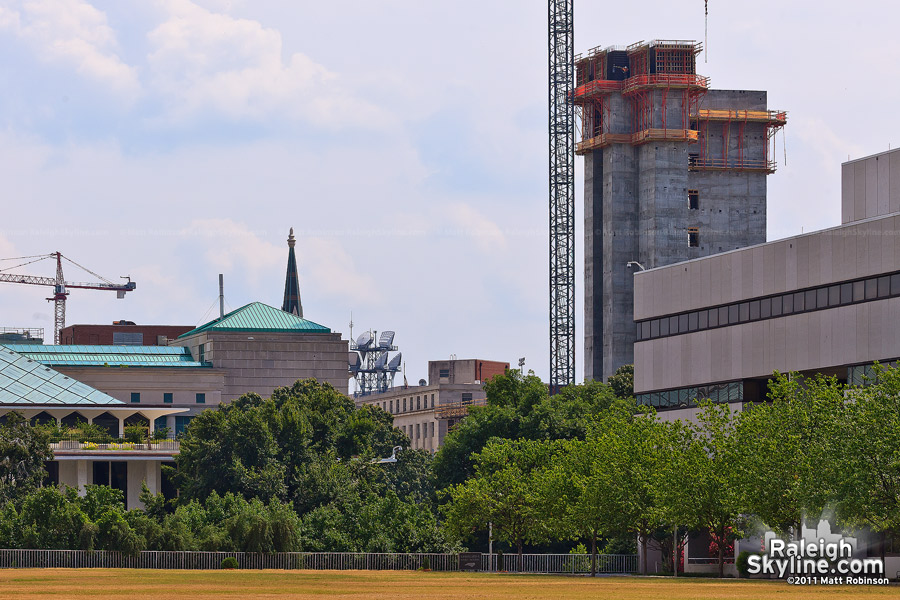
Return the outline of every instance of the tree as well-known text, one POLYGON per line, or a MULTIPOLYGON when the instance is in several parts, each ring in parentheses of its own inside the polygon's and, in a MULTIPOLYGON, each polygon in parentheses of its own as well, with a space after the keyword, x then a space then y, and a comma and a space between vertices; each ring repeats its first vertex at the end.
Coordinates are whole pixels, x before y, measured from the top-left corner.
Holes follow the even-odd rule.
POLYGON ((525 542, 532 543, 546 540, 548 536, 546 520, 536 488, 535 480, 538 471, 547 467, 559 446, 555 444, 530 440, 492 440, 475 457, 475 475, 465 482, 451 487, 447 493, 451 501, 444 508, 450 531, 461 537, 467 537, 476 531, 486 529, 491 522, 497 539, 515 546, 521 558, 525 542))
POLYGON ((329 492, 339 493, 341 488, 329 487, 329 479, 316 476, 342 471, 335 464, 338 460, 346 462, 358 455, 364 457, 387 456, 394 445, 408 446, 408 438, 392 426, 392 417, 377 407, 355 408, 353 402, 329 385, 303 379, 289 388, 277 388, 270 399, 264 399, 255 394, 246 394, 231 404, 201 413, 189 425, 181 442, 176 478, 183 500, 205 499, 213 490, 222 495, 228 492, 239 494, 249 499, 257 498, 267 503, 273 500, 291 500, 302 513, 312 508, 305 498, 319 497, 318 505, 331 499, 329 492))
MULTIPOLYGON (((874 376, 868 385, 852 388, 848 391, 845 417, 836 423, 837 432, 831 436, 835 443, 830 446, 829 459, 836 469, 832 478, 836 499, 836 510, 839 521, 851 527, 866 527, 883 535, 900 533, 900 371, 896 367, 875 365, 874 376)), ((882 559, 885 551, 883 542, 881 547, 882 559)))
POLYGON ((606 380, 615 395, 620 398, 632 398, 634 395, 634 365, 624 365, 615 370, 617 371, 606 380))
POLYGON ((740 537, 744 511, 743 495, 738 474, 741 451, 734 433, 735 422, 728 404, 715 404, 705 401, 697 417, 698 423, 685 425, 690 435, 684 442, 681 452, 673 455, 668 467, 659 474, 669 483, 662 489, 669 515, 692 529, 708 530, 717 548, 719 576, 724 576, 724 550, 729 543, 740 537))
POLYGON ((49 438, 45 431, 38 427, 32 427, 19 413, 9 412, 0 428, 0 504, 17 501, 39 487, 46 474, 45 461, 54 459, 49 444, 49 438))
POLYGON ((474 474, 473 454, 481 451, 492 438, 544 440, 569 439, 585 439, 590 420, 611 410, 634 413, 634 398, 618 398, 609 385, 593 381, 580 385, 568 386, 553 396, 549 396, 546 385, 532 374, 523 377, 519 371, 513 370, 494 377, 485 384, 486 406, 470 408, 469 413, 445 439, 435 458, 434 469, 438 489, 463 482, 474 474))

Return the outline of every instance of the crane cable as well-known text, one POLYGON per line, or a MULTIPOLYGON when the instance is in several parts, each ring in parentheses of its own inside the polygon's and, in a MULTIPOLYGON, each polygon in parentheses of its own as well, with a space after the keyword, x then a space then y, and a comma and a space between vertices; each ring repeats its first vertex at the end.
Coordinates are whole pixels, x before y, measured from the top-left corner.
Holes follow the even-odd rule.
POLYGON ((25 257, 14 258, 6 259, 0 259, 1 260, 20 260, 30 258, 35 258, 35 260, 28 261, 23 263, 2 269, 0 269, 0 272, 7 271, 31 264, 55 256, 51 254, 52 255, 48 255, 25 257))

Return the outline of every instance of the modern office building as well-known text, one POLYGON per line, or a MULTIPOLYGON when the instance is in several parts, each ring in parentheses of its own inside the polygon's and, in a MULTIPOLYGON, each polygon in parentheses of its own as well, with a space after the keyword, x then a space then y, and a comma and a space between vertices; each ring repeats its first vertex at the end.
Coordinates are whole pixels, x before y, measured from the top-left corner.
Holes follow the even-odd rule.
POLYGON ((774 132, 786 123, 786 113, 768 109, 766 91, 710 90, 708 78, 696 73, 696 57, 702 45, 688 41, 656 41, 594 50, 576 60, 576 86, 572 97, 582 112, 582 137, 575 150, 584 157, 585 255, 585 379, 605 379, 634 359, 633 269, 649 269, 766 242, 766 178, 776 167, 769 145, 774 132))
POLYGON ((429 361, 428 366, 429 379, 427 383, 422 381, 419 386, 407 386, 395 387, 385 392, 355 397, 356 406, 374 405, 393 415, 394 426, 400 429, 409 436, 412 448, 436 452, 446 436, 459 421, 465 418, 470 407, 484 404, 486 399, 483 383, 509 369, 509 363, 476 359, 429 361))
POLYGON ((642 272, 635 274, 635 392, 640 403, 656 407, 667 418, 689 417, 698 398, 737 403, 765 398, 767 381, 775 371, 833 375, 848 382, 861 382, 867 367, 876 361, 889 362, 900 357, 900 151, 892 151, 843 164, 842 178, 842 226, 642 272))

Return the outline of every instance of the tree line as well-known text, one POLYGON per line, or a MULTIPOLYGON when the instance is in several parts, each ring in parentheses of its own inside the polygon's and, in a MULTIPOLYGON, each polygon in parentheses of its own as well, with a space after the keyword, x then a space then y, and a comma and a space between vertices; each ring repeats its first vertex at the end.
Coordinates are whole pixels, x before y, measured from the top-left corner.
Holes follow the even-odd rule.
POLYGON ((409 447, 409 439, 392 425, 392 416, 372 404, 359 407, 328 385, 305 379, 264 399, 253 393, 195 417, 183 435, 175 468, 167 472, 180 491, 174 500, 143 491, 143 509, 125 510, 121 491, 103 486, 88 486, 82 497, 69 488, 43 485, 43 462, 51 456, 45 431, 13 416, 0 429, 0 547, 114 549, 133 553, 144 549, 175 550, 442 552, 484 545, 489 524, 499 545, 515 551, 587 544, 595 560, 598 552, 632 552, 638 539, 643 550, 655 545, 671 558, 679 555, 688 537, 673 538, 673 530, 709 533, 723 570, 726 549, 737 538, 763 525, 785 533, 830 510, 842 525, 895 536, 900 532, 900 379, 897 369, 878 367, 871 385, 852 387, 831 379, 775 375, 769 386, 769 401, 732 410, 728 405, 702 404, 693 422, 667 422, 636 407, 631 389, 632 371, 625 367, 606 383, 593 382, 570 387, 551 397, 538 377, 511 371, 486 382, 487 401, 456 426, 435 456, 422 451, 401 450, 396 463, 376 463, 396 446, 409 447))

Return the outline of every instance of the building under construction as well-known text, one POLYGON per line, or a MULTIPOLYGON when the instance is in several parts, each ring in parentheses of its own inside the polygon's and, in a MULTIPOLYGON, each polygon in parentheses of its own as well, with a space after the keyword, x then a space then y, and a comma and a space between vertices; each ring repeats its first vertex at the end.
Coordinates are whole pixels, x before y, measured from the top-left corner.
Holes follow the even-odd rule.
POLYGON ((775 171, 773 134, 786 123, 786 112, 768 110, 766 91, 709 90, 709 78, 696 74, 696 59, 702 45, 692 41, 656 41, 623 47, 598 48, 576 58, 576 88, 572 96, 581 113, 581 132, 575 151, 584 156, 585 254, 585 380, 605 379, 620 366, 633 363, 636 334, 633 312, 633 269, 653 268, 766 242, 766 176, 775 171))

